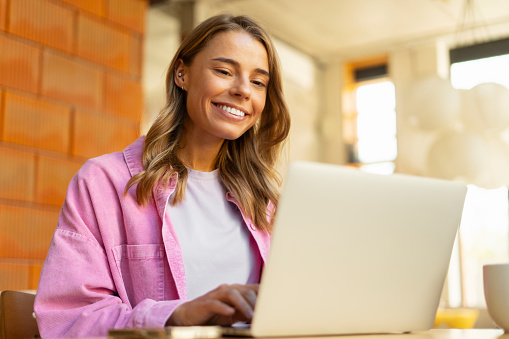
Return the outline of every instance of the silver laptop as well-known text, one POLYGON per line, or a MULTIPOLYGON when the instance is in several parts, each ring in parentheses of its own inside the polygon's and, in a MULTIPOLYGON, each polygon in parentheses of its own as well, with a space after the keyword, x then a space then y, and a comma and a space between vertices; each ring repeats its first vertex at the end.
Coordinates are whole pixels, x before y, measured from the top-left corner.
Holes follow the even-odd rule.
POLYGON ((290 164, 275 221, 270 253, 262 278, 254 316, 250 329, 227 329, 224 333, 228 335, 248 335, 256 337, 408 332, 426 330, 432 328, 449 262, 456 233, 460 222, 466 191, 466 185, 441 180, 401 175, 376 175, 340 166, 305 162, 298 162, 290 164))

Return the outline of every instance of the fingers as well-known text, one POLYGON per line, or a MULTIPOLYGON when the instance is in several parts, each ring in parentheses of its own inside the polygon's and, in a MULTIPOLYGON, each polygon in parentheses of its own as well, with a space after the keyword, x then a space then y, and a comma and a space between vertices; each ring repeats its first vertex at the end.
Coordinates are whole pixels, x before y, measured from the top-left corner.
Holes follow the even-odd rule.
POLYGON ((258 291, 258 285, 222 285, 214 290, 200 297, 182 304, 176 308, 168 320, 167 325, 230 325, 238 321, 249 321, 252 319, 258 291))
POLYGON ((254 311, 254 309, 257 298, 257 290, 247 289, 243 295, 243 296, 248 303, 250 304, 254 311))
POLYGON ((208 310, 207 311, 218 315, 227 316, 233 316, 235 312, 235 308, 232 307, 218 300, 210 299, 204 303, 204 307, 208 310))
POLYGON ((217 291, 217 296, 219 300, 235 308, 235 310, 242 315, 241 320, 250 320, 253 316, 254 309, 255 307, 258 289, 258 285, 221 285, 214 291, 217 291))
MULTIPOLYGON (((194 300, 189 301, 178 306, 173 312, 166 324, 166 326, 188 326, 199 325, 214 324, 213 319, 233 319, 236 309, 216 299, 200 297, 194 300)), ((216 324, 228 324, 232 322, 231 320, 229 321, 218 323, 216 324)))
POLYGON ((241 285, 254 291, 257 296, 259 289, 259 284, 250 284, 248 285, 241 285))

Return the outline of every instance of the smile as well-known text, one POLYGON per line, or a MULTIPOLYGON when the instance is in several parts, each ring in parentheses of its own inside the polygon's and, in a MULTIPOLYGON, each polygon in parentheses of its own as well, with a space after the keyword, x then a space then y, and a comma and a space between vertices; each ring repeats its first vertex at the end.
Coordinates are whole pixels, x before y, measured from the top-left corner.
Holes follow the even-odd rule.
POLYGON ((234 115, 242 117, 246 115, 245 114, 244 112, 232 107, 230 107, 225 105, 215 104, 216 106, 225 111, 234 115))

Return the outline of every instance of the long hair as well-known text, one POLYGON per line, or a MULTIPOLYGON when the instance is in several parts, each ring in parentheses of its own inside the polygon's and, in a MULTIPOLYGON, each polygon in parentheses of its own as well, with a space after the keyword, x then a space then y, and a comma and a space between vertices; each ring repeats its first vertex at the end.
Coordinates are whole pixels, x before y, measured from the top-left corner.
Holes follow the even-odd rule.
POLYGON ((177 155, 178 146, 183 134, 184 120, 187 114, 186 107, 186 93, 174 83, 174 74, 177 62, 180 58, 185 65, 190 65, 196 55, 206 47, 211 39, 218 33, 245 31, 266 48, 270 75, 265 106, 256 124, 235 140, 225 140, 216 159, 216 166, 219 170, 220 177, 228 192, 235 199, 245 216, 249 217, 258 229, 270 231, 279 198, 280 175, 275 168, 290 129, 290 115, 283 95, 280 63, 274 46, 269 36, 256 22, 245 16, 218 15, 210 18, 199 25, 185 38, 170 64, 166 76, 166 89, 167 97, 166 104, 147 133, 143 148, 142 162, 144 170, 130 179, 125 188, 125 192, 136 183, 136 200, 142 206, 147 205, 152 198, 152 190, 155 185, 168 185, 173 175, 178 174, 176 190, 172 204, 177 204, 184 199, 187 176, 187 170, 177 155), (269 208, 271 202, 274 208, 269 208))

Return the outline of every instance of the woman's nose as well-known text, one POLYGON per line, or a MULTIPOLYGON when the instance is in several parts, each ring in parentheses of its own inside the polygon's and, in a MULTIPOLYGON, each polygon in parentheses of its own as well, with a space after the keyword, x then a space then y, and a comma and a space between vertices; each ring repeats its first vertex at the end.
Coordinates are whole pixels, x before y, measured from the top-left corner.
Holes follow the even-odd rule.
POLYGON ((246 99, 250 98, 251 94, 251 90, 250 83, 249 79, 244 77, 238 77, 230 90, 230 94, 234 96, 241 97, 242 99, 246 99))

